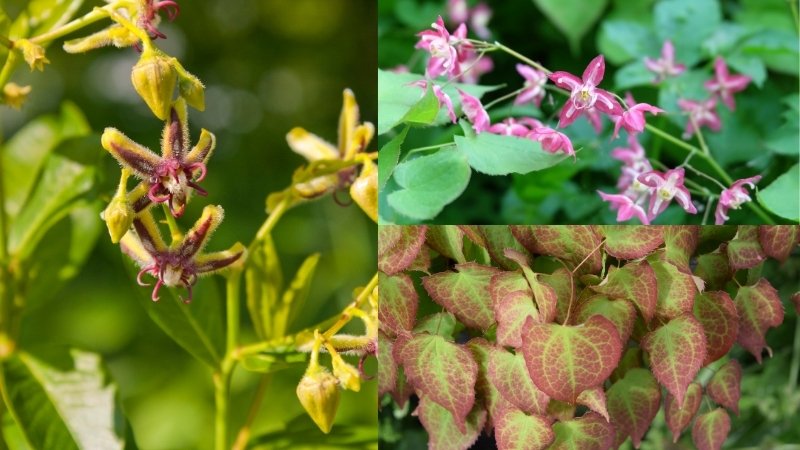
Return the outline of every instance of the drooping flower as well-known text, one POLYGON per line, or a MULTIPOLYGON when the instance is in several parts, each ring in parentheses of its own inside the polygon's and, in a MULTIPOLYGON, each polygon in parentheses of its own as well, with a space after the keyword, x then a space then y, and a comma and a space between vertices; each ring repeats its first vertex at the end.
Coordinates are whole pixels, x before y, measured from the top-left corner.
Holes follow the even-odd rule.
POLYGON ((548 127, 540 127, 531 131, 527 136, 529 138, 537 141, 541 143, 542 147, 546 152, 555 154, 559 151, 576 159, 576 156, 571 141, 566 135, 548 127))
POLYGON ((697 127, 707 126, 713 131, 719 131, 721 128, 721 122, 716 110, 717 103, 716 98, 712 97, 704 101, 696 101, 685 99, 679 99, 678 104, 681 109, 689 113, 690 117, 687 122, 683 136, 685 140, 689 138, 696 132, 695 123, 697 127))
POLYGON ((663 44, 661 52, 661 56, 658 60, 653 60, 647 57, 645 58, 644 63, 648 70, 655 73, 658 77, 653 81, 657 83, 671 76, 675 76, 684 72, 686 68, 684 64, 676 64, 674 57, 674 47, 670 40, 666 40, 663 44))
POLYGON ((480 54, 470 47, 462 46, 462 51, 459 53, 461 73, 456 79, 463 84, 476 84, 479 80, 481 76, 491 72, 494 68, 493 60, 489 56, 480 54))
POLYGON ((468 22, 476 35, 483 39, 487 39, 491 37, 491 33, 487 26, 492 16, 492 11, 490 7, 482 2, 478 4, 473 8, 469 8, 467 0, 448 0, 447 5, 447 9, 448 21, 452 24, 459 24, 468 22))
POLYGON ((736 75, 730 75, 726 63, 722 57, 715 58, 715 77, 703 84, 705 88, 714 95, 718 95, 726 106, 731 110, 735 110, 735 101, 733 95, 735 93, 744 90, 750 82, 751 78, 747 76, 738 74, 736 75))
POLYGON ((625 128, 629 134, 636 134, 642 132, 645 126, 644 112, 649 112, 654 115, 664 112, 662 109, 645 103, 636 103, 629 91, 626 96, 626 101, 628 108, 622 115, 614 118, 615 125, 613 138, 617 138, 620 127, 625 128))
POLYGON ((505 119, 501 122, 490 126, 488 130, 491 133, 508 136, 512 136, 523 137, 531 131, 526 126, 518 122, 515 118, 510 117, 505 119))
POLYGON ((573 122, 583 113, 593 106, 602 112, 612 116, 621 115, 622 108, 610 92, 597 88, 597 86, 603 78, 605 66, 603 55, 598 55, 588 64, 581 78, 564 71, 554 72, 549 75, 550 80, 560 87, 570 91, 570 96, 560 113, 558 127, 564 128, 573 122))
POLYGON ((603 200, 609 202, 612 210, 617 210, 617 222, 623 222, 629 220, 634 217, 638 218, 642 224, 649 225, 650 222, 644 209, 642 206, 628 196, 619 194, 608 194, 598 190, 597 192, 603 200))
POLYGON ((448 0, 447 4, 447 8, 448 18, 450 22, 458 24, 463 23, 468 21, 470 12, 469 7, 467 0, 448 0))
POLYGON ((617 147, 611 151, 611 157, 624 163, 623 165, 617 187, 624 195, 628 195, 635 199, 639 194, 638 190, 632 195, 626 192, 633 184, 640 184, 637 180, 638 176, 642 174, 654 170, 646 157, 644 149, 639 143, 635 135, 629 133, 628 138, 628 147, 617 147))
POLYGON ((461 99, 462 105, 462 109, 467 118, 472 124, 474 131, 479 134, 480 133, 488 130, 490 126, 490 120, 488 114, 483 107, 479 99, 467 93, 460 89, 458 89, 461 99))
POLYGON ((723 190, 720 196, 718 204, 715 213, 715 225, 723 225, 729 218, 727 215, 728 209, 739 209, 743 203, 747 202, 752 200, 747 191, 746 186, 750 186, 751 190, 755 188, 755 184, 762 178, 759 174, 753 177, 737 180, 728 188, 723 190))
POLYGON ((2 103, 3 103, 17 110, 19 110, 25 102, 32 89, 30 85, 22 86, 12 82, 10 82, 3 86, 2 93, 2 103))
POLYGON ((202 128, 197 144, 190 149, 186 104, 180 97, 172 106, 162 134, 162 152, 160 156, 131 140, 115 128, 106 128, 101 139, 102 146, 123 166, 127 168, 142 181, 132 192, 129 197, 137 213, 153 203, 167 203, 173 216, 180 217, 183 213, 192 189, 200 195, 208 194, 198 185, 206 176, 206 164, 215 146, 215 136, 210 132, 202 128))
MULTIPOLYGON (((453 123, 457 123, 457 118, 454 111, 452 101, 448 94, 443 91, 442 88, 434 83, 432 86, 432 90, 438 101, 440 108, 444 107, 446 110, 449 117, 453 123)), ((419 87, 423 89, 423 91, 427 92, 429 82, 424 79, 410 83, 409 85, 419 87)))
POLYGON ((529 102, 533 102, 538 107, 546 94, 544 87, 547 81, 547 74, 527 65, 517 63, 516 68, 517 72, 525 79, 524 88, 517 96, 514 102, 515 106, 529 102))
POLYGON ((202 253, 210 237, 223 219, 223 207, 210 205, 205 207, 200 218, 181 240, 168 246, 162 238, 156 222, 149 210, 143 211, 133 220, 133 232, 127 232, 120 242, 121 250, 140 265, 141 269, 137 277, 137 283, 142 286, 148 286, 142 278, 146 273, 157 279, 151 297, 154 302, 159 300, 159 291, 162 286, 174 287, 181 286, 187 289, 186 304, 192 300, 192 289, 199 276, 215 273, 229 266, 241 258, 246 250, 239 242, 227 250, 210 253, 202 253))
POLYGON ((44 65, 50 62, 47 57, 46 59, 44 47, 41 46, 32 42, 27 39, 18 39, 14 41, 13 48, 20 51, 22 54, 24 59, 29 66, 32 72, 33 70, 44 71, 44 65))
POLYGON ((426 68, 426 73, 429 78, 436 78, 442 74, 446 74, 451 78, 459 75, 461 59, 459 53, 463 48, 470 48, 471 46, 466 39, 467 32, 466 27, 463 23, 457 28, 455 32, 451 35, 445 27, 443 19, 439 16, 436 22, 431 25, 434 30, 426 30, 417 34, 421 38, 415 47, 428 51, 431 55, 426 68))
POLYGON ((684 180, 685 172, 683 168, 678 168, 669 170, 664 173, 654 170, 640 175, 637 180, 652 190, 648 212, 648 217, 651 220, 664 211, 670 202, 675 199, 682 208, 687 212, 691 214, 696 214, 697 210, 692 203, 690 193, 684 186, 684 180))

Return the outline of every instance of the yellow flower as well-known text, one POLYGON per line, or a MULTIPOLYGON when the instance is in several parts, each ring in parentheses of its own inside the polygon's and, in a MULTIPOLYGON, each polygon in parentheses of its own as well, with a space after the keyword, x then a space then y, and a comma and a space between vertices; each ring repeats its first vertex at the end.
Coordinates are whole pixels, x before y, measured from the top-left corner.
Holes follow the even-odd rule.
POLYGON ((14 47, 21 51, 24 59, 30 67, 32 72, 35 69, 40 71, 44 71, 44 65, 50 62, 45 56, 45 52, 43 47, 32 42, 26 39, 19 39, 14 42, 14 47))
POLYGON ((31 91, 31 86, 20 86, 15 83, 11 82, 3 86, 2 98, 2 102, 13 108, 19 110, 26 100, 28 95, 31 91))

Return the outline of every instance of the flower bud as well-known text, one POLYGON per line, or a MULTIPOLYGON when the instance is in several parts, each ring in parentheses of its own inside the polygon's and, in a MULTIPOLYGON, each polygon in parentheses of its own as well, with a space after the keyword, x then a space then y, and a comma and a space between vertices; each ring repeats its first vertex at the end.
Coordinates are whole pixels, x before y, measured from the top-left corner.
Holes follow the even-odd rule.
POLYGON ((178 75, 173 64, 174 59, 154 50, 145 49, 138 63, 134 66, 131 76, 134 88, 158 118, 165 121, 169 115, 173 94, 177 83, 178 75))
POLYGON ((199 111, 203 111, 205 109, 204 96, 204 86, 196 76, 184 71, 178 75, 180 75, 178 87, 180 95, 185 99, 186 103, 199 111))
POLYGON ((359 176, 350 188, 350 193, 352 198, 371 219, 376 222, 378 221, 378 191, 377 187, 378 179, 378 172, 375 165, 370 159, 363 164, 363 168, 359 176))
POLYGON ((130 228, 135 217, 135 213, 133 210, 127 197, 126 186, 129 173, 124 169, 120 181, 120 185, 117 192, 101 215, 101 217, 106 223, 112 242, 116 244, 120 241, 130 228))
POLYGON ((296 391, 297 396, 307 413, 320 429, 326 434, 330 432, 338 407, 340 395, 337 378, 325 369, 318 369, 306 373, 298 385, 296 391))
POLYGON ((35 69, 40 71, 44 71, 44 65, 50 62, 45 56, 45 52, 43 47, 32 42, 26 39, 19 39, 14 42, 14 47, 22 52, 23 57, 30 67, 32 71, 35 69))
POLYGON ((2 98, 2 102, 15 109, 19 110, 26 100, 28 95, 31 91, 31 86, 20 86, 13 82, 9 82, 3 87, 2 98))

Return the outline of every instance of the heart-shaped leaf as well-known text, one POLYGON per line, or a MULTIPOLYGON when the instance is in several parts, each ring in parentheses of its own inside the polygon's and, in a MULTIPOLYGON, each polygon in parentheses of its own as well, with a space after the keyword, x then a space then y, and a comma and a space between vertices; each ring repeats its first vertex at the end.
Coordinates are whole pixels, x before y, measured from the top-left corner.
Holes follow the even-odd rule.
POLYGON ((569 263, 573 268, 583 263, 577 274, 594 273, 600 270, 602 263, 602 256, 598 249, 601 243, 601 238, 593 226, 510 226, 512 233, 515 237, 526 249, 535 254, 550 255, 569 263))
POLYGON ((667 425, 673 435, 673 443, 677 443, 683 430, 687 428, 696 414, 701 404, 702 398, 702 387, 697 383, 692 382, 688 387, 685 395, 683 407, 679 408, 675 399, 672 395, 668 393, 665 399, 665 416, 667 425))
POLYGON ((739 320, 736 308, 728 293, 724 291, 709 291, 698 295, 695 299, 694 314, 703 327, 707 343, 706 347, 707 353, 703 366, 707 365, 726 355, 736 341, 739 324, 739 320))
POLYGON ((464 255, 464 232, 458 227, 442 225, 432 225, 428 227, 426 239, 426 244, 438 253, 459 263, 465 263, 466 259, 464 255))
POLYGON ((608 254, 621 259, 636 259, 641 258, 649 254, 655 249, 664 243, 664 239, 662 227, 637 226, 623 225, 614 225, 610 226, 605 226, 601 228, 606 238, 605 249, 608 254))
POLYGON ((760 364, 764 348, 769 349, 766 344, 765 334, 769 328, 778 326, 783 322, 784 314, 783 306, 775 288, 766 279, 761 278, 754 286, 744 286, 740 288, 734 300, 739 317, 739 326, 737 342, 754 356, 760 364))
POLYGON ((380 225, 378 242, 379 246, 378 253, 378 269, 388 275, 393 275, 407 269, 414 261, 424 244, 427 226, 421 226, 380 225))
POLYGON ((578 54, 579 47, 581 39, 589 30, 600 17, 607 3, 607 0, 599 0, 587 3, 581 0, 534 0, 534 2, 544 14, 568 40, 571 50, 574 55, 578 54))
POLYGON ((729 416, 722 407, 701 415, 697 418, 692 429, 692 440, 699 450, 720 450, 730 430, 731 425, 729 416))
POLYGON ((699 226, 665 226, 663 232, 665 247, 665 260, 671 263, 684 272, 690 271, 690 259, 694 252, 697 246, 699 235, 699 226))
POLYGON ((710 398, 718 404, 727 408, 739 416, 739 407, 738 405, 741 393, 740 387, 742 372, 741 366, 737 360, 732 359, 717 370, 706 386, 706 391, 710 398))
POLYGON ((393 336, 412 330, 415 324, 418 305, 418 296, 411 278, 407 274, 401 273, 391 276, 379 272, 380 299, 379 306, 379 319, 381 330, 393 336))
POLYGON ((498 448, 512 450, 541 450, 546 448, 553 440, 555 436, 549 422, 543 417, 536 415, 528 415, 518 410, 512 409, 507 411, 498 418, 495 424, 495 437, 497 442, 498 448))
POLYGON ((614 447, 618 447, 629 436, 631 437, 634 447, 638 449, 642 439, 659 409, 661 401, 661 390, 650 371, 640 368, 635 368, 628 371, 625 376, 610 387, 607 393, 607 402, 611 423, 615 424, 616 430, 616 436, 614 442, 614 447))
POLYGON ((526 367, 525 359, 521 353, 513 354, 500 348, 494 348, 488 354, 488 379, 506 400, 525 413, 532 414, 546 415, 549 397, 535 386, 531 380, 526 367))
POLYGON ((740 226, 737 233, 736 237, 728 243, 727 250, 730 265, 733 270, 748 269, 756 266, 767 258, 763 251, 759 239, 758 226, 740 226))
POLYGON ((496 226, 479 226, 478 228, 487 249, 493 261, 502 268, 510 271, 516 267, 516 263, 511 260, 504 255, 504 250, 510 248, 521 253, 528 257, 527 251, 514 237, 508 227, 496 226))
POLYGON ((601 415, 606 421, 610 421, 607 409, 607 402, 605 393, 601 385, 597 387, 592 388, 582 392, 577 399, 577 403, 585 406, 591 410, 601 415))
POLYGON ((522 344, 521 332, 524 324, 529 317, 536 322, 540 322, 538 310, 534 304, 532 291, 523 275, 518 272, 500 272, 492 278, 489 288, 493 309, 498 326, 496 331, 497 341, 499 345, 519 348, 522 344))
POLYGON ((621 342, 627 343, 632 331, 636 317, 636 311, 634 306, 627 300, 612 300, 603 295, 596 295, 586 300, 582 301, 579 306, 577 316, 578 322, 584 322, 590 317, 597 314, 609 319, 616 327, 620 337, 621 342))
POLYGON ((695 275, 703 279, 706 283, 706 290, 720 290, 724 288, 726 282, 732 278, 733 272, 729 264, 727 256, 721 252, 716 251, 711 253, 700 255, 697 259, 697 266, 695 270, 695 275))
POLYGON ((462 323, 468 327, 486 330, 494 324, 494 317, 489 289, 489 285, 492 277, 501 271, 495 268, 474 263, 466 263, 455 266, 457 272, 448 271, 429 276, 422 279, 423 285, 433 300, 455 315, 462 323))
POLYGON ((397 383, 397 375, 398 367, 392 355, 392 349, 393 341, 387 337, 382 331, 379 331, 378 335, 378 394, 381 398, 384 394, 394 390, 397 383))
POLYGON ((629 263, 620 268, 612 266, 609 270, 606 280, 599 285, 591 287, 595 291, 615 299, 628 300, 636 306, 646 321, 650 321, 655 314, 658 297, 657 286, 657 280, 654 270, 647 261, 629 263))
POLYGON ((691 312, 693 307, 697 288, 691 274, 681 271, 675 266, 668 262, 662 261, 652 261, 650 264, 656 276, 657 282, 658 298, 656 308, 656 315, 660 317, 670 319, 691 312))
POLYGON ((551 450, 607 450, 613 445, 615 433, 614 426, 598 414, 593 412, 589 412, 582 417, 555 423, 552 428, 556 438, 549 449, 551 450))
POLYGON ((471 167, 477 171, 489 175, 507 175, 512 173, 523 174, 546 169, 560 163, 569 157, 568 155, 552 154, 543 150, 540 143, 534 140, 520 137, 500 135, 491 133, 470 134, 466 136, 455 136, 454 140, 458 148, 466 157, 471 167))
POLYGON ((454 417, 450 411, 431 399, 427 396, 422 396, 415 414, 419 417, 420 421, 428 434, 428 450, 468 450, 477 439, 483 428, 486 421, 486 410, 482 408, 477 408, 460 421, 454 417))
POLYGON ((768 256, 776 259, 783 263, 789 256, 798 243, 798 235, 800 235, 800 227, 793 225, 775 225, 773 226, 760 226, 758 232, 759 242, 764 253, 768 256))
POLYGON ((527 260, 524 254, 511 249, 507 249, 504 253, 508 258, 514 260, 520 267, 530 287, 539 312, 539 317, 540 321, 545 323, 553 321, 556 318, 558 297, 556 291, 548 285, 539 281, 539 274, 533 272, 528 265, 527 260))
POLYGON ((477 397, 483 404, 488 412, 486 423, 486 431, 488 432, 492 430, 494 426, 494 420, 500 416, 506 410, 515 408, 515 406, 505 398, 495 386, 489 378, 489 363, 490 355, 494 352, 503 350, 490 343, 485 338, 472 338, 466 345, 472 354, 479 367, 476 385, 476 393, 477 397))

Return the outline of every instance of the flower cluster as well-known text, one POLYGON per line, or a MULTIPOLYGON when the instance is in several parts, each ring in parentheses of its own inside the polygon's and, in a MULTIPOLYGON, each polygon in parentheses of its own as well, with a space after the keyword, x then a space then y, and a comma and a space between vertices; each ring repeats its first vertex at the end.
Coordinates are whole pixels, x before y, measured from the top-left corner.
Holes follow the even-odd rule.
POLYGON ((421 31, 418 35, 420 39, 415 47, 429 52, 430 56, 426 69, 427 78, 434 79, 444 74, 451 80, 456 79, 466 83, 475 83, 481 75, 490 72, 493 68, 493 61, 484 55, 477 52, 474 45, 467 38, 467 26, 462 22, 454 33, 449 33, 440 15, 432 26, 432 30, 421 31))

